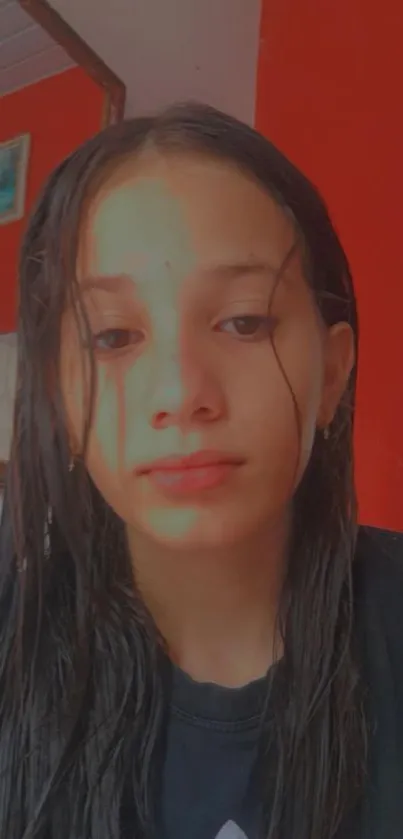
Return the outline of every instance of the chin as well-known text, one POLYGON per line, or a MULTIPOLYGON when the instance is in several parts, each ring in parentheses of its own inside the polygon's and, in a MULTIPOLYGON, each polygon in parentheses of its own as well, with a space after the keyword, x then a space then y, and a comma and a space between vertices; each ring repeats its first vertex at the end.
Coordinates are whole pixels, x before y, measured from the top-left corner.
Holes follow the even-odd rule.
POLYGON ((194 550, 211 549, 228 546, 243 540, 255 529, 240 516, 235 516, 233 511, 225 515, 224 511, 192 508, 188 507, 176 509, 166 509, 162 508, 150 510, 146 518, 142 523, 141 530, 152 540, 169 548, 173 547, 180 550, 194 550))

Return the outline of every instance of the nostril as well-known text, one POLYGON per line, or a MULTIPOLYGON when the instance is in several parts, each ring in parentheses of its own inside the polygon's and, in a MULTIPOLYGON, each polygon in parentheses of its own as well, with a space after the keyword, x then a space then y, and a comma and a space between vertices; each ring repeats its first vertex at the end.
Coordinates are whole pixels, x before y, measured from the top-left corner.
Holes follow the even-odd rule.
POLYGON ((161 411, 154 414, 153 414, 151 422, 152 427, 156 428, 161 427, 163 427, 167 420, 169 416, 168 412, 165 412, 161 411))

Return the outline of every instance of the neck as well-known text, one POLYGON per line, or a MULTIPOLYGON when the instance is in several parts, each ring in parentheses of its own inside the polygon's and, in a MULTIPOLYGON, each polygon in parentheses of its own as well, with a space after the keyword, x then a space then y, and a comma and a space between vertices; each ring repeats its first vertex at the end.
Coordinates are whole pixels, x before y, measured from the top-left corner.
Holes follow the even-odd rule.
POLYGON ((198 682, 214 682, 231 687, 245 684, 264 675, 280 652, 276 623, 279 599, 284 571, 288 528, 285 522, 281 522, 270 530, 256 534, 241 544, 214 549, 196 549, 170 548, 157 544, 143 534, 129 532, 129 544, 135 568, 136 583, 155 622, 166 641, 172 661, 198 682))

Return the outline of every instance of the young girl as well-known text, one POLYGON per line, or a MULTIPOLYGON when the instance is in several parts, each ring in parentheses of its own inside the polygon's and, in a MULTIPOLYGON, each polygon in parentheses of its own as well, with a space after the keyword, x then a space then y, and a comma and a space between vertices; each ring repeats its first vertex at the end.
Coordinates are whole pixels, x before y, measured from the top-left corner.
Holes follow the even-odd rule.
POLYGON ((403 829, 403 567, 400 538, 357 529, 352 460, 352 428, 358 329, 354 294, 347 260, 318 192, 270 143, 246 126, 205 106, 184 106, 108 128, 71 155, 52 175, 34 211, 24 242, 20 276, 18 383, 14 435, 1 533, 0 596, 0 834, 3 839, 377 839, 402 839, 403 829))

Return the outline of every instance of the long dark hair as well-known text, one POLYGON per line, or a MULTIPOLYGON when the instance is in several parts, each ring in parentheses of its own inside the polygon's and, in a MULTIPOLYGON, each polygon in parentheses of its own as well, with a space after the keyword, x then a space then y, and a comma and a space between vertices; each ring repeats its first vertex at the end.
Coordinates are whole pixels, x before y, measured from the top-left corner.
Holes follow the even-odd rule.
MULTIPOLYGON (((240 122, 201 104, 172 107, 158 116, 126 121, 103 131, 73 153, 50 177, 35 208, 23 244, 20 271, 18 375, 14 433, 0 543, 0 834, 10 839, 118 839, 125 796, 131 797, 136 815, 133 836, 148 836, 155 806, 155 776, 165 708, 161 639, 136 591, 122 523, 95 489, 83 466, 69 473, 69 441, 60 384, 60 335, 62 315, 68 302, 74 306, 78 323, 87 326, 74 275, 80 222, 87 200, 108 172, 126 158, 152 147, 164 153, 197 153, 232 163, 260 183, 292 219, 302 249, 306 275, 325 323, 348 321, 357 336, 357 317, 349 266, 322 199, 314 187, 270 142, 240 122)), ((297 493, 288 568, 278 616, 285 649, 270 686, 270 716, 275 722, 263 737, 262 757, 267 789, 264 794, 266 833, 273 839, 330 839, 363 788, 366 768, 366 727, 361 680, 355 662, 352 569, 356 540, 356 510, 352 463, 352 427, 355 381, 353 373, 332 425, 328 442, 318 433, 308 468, 297 493)), ((91 398, 86 433, 91 424, 91 398)))

